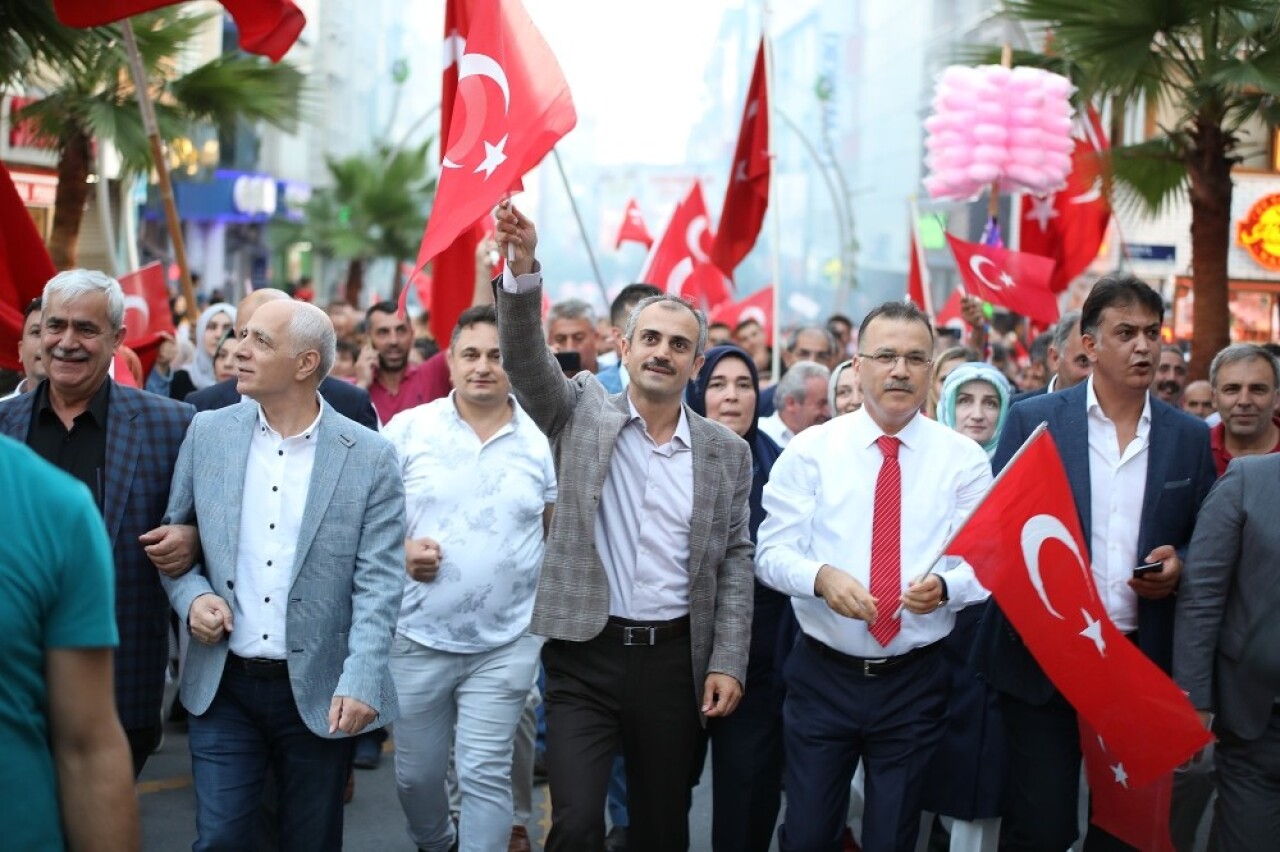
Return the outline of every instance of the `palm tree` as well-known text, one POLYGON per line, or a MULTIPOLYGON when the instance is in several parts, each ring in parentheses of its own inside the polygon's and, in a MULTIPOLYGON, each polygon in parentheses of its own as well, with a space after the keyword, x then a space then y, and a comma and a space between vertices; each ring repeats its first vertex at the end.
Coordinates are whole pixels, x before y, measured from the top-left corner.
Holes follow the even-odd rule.
POLYGON ((428 168, 428 152, 433 140, 429 139, 420 146, 401 150, 382 143, 371 153, 326 160, 334 185, 315 191, 305 209, 305 218, 303 223, 273 223, 272 244, 282 245, 305 239, 312 243, 320 253, 349 261, 344 298, 352 305, 360 305, 366 261, 377 258, 391 258, 394 262, 391 296, 397 298, 402 287, 401 264, 416 256, 436 188, 436 178, 428 168))
POLYGON ((1084 99, 1109 98, 1118 108, 1162 105, 1175 118, 1150 140, 1111 149, 1109 169, 1121 197, 1155 214, 1175 194, 1190 191, 1194 317, 1191 374, 1204 378, 1213 355, 1229 343, 1228 257, 1234 165, 1239 162, 1240 129, 1255 117, 1272 126, 1280 125, 1280 5, 1273 0, 1005 0, 1013 16, 1038 23, 1052 32, 1055 57, 1015 56, 1015 64, 1037 64, 1069 74, 1084 99))
MULTIPOLYGON (((42 97, 20 110, 16 119, 32 122, 40 135, 50 140, 58 155, 58 183, 50 245, 51 256, 58 269, 76 266, 78 236, 89 190, 86 182, 93 168, 94 141, 109 141, 119 150, 125 172, 146 173, 152 164, 125 49, 114 26, 87 30, 72 55, 46 50, 47 71, 37 72, 33 79, 50 79, 42 97)), ((189 133, 202 121, 226 126, 238 119, 264 122, 291 129, 299 118, 303 76, 287 62, 272 66, 260 57, 227 53, 183 75, 174 74, 175 59, 212 16, 188 14, 172 8, 132 18, 162 137, 168 141, 189 133)))

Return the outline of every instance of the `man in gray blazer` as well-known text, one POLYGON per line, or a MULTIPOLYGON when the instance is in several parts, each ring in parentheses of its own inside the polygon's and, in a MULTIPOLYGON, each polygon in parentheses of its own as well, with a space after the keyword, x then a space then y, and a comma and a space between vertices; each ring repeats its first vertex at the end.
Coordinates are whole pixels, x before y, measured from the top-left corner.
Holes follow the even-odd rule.
POLYGON ((253 848, 255 817, 268 768, 275 773, 280 792, 278 837, 285 852, 341 848, 342 802, 353 734, 392 722, 399 706, 387 663, 403 584, 404 492, 393 448, 384 438, 333 411, 316 390, 333 363, 337 340, 325 313, 306 303, 276 300, 258 308, 237 347, 238 391, 254 400, 197 415, 182 446, 174 476, 165 524, 198 524, 203 556, 193 571, 163 581, 175 611, 185 620, 192 635, 180 691, 188 711, 197 809, 198 849, 253 848))
POLYGON ((1280 597, 1280 528, 1275 521, 1275 508, 1280 502, 1280 453, 1242 457, 1232 461, 1203 504, 1198 516, 1181 580, 1175 620, 1173 674, 1216 735, 1217 798, 1210 847, 1228 852, 1273 849, 1280 829, 1280 697, 1241 664, 1251 626, 1261 618, 1275 619, 1274 604, 1280 597))
POLYGON ((521 405, 554 443, 559 486, 530 631, 548 637, 543 656, 547 677, 547 766, 554 810, 547 852, 572 852, 603 847, 605 790, 613 756, 621 746, 627 768, 631 848, 667 852, 688 848, 688 810, 703 717, 727 716, 737 706, 745 679, 753 596, 753 547, 748 530, 752 462, 748 445, 728 429, 695 414, 682 404, 686 384, 702 363, 706 318, 682 300, 666 295, 641 300, 627 324, 622 357, 632 383, 624 393, 609 395, 590 372, 566 380, 544 341, 540 329, 541 277, 533 255, 537 237, 532 223, 510 205, 498 211, 497 240, 509 259, 496 300, 502 360, 521 405))

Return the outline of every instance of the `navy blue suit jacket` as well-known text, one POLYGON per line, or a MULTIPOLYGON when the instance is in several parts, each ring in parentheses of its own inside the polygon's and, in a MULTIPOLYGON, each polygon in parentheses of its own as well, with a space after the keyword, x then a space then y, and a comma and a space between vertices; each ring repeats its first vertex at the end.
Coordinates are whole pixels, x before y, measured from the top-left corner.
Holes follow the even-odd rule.
MULTIPOLYGON (((1203 422, 1152 397, 1147 474, 1137 546, 1139 560, 1160 545, 1173 545, 1183 557, 1191 538, 1198 510, 1217 477, 1211 454, 1208 428, 1203 422)), ((1064 464, 1081 525, 1086 549, 1091 549, 1091 497, 1086 399, 1087 381, 1064 391, 1033 397, 1011 407, 993 462, 997 474, 1040 422, 1047 422, 1064 464)), ((974 650, 976 666, 994 688, 1037 706, 1050 700, 1055 690, 999 608, 992 603, 987 608, 974 650)), ((1158 600, 1138 599, 1138 644, 1147 656, 1168 673, 1171 669, 1175 597, 1158 600)))
MULTIPOLYGON (((115 657, 115 699, 121 722, 126 729, 159 725, 168 649, 169 601, 159 581, 159 574, 137 539, 140 535, 162 524, 177 456, 194 412, 191 406, 158 395, 113 383, 108 399, 103 516, 112 545, 115 568, 115 605, 120 644, 115 657)), ((0 432, 25 444, 31 422, 34 391, 0 404, 0 432)))
MULTIPOLYGON (((374 431, 378 431, 378 420, 368 392, 354 385, 332 377, 326 377, 320 384, 318 389, 322 397, 340 414, 374 431)), ((241 401, 241 396, 236 390, 236 379, 230 379, 188 394, 185 399, 198 411, 215 410, 237 404, 241 401)))

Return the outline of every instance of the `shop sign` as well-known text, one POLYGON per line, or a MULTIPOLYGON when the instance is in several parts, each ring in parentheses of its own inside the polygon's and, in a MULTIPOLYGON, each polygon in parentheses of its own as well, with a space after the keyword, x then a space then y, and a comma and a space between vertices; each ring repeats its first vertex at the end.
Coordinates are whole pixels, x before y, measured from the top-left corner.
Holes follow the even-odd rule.
POLYGON ((1263 196, 1250 208, 1244 219, 1237 223, 1237 240, 1258 264, 1269 270, 1280 272, 1280 192, 1263 196))

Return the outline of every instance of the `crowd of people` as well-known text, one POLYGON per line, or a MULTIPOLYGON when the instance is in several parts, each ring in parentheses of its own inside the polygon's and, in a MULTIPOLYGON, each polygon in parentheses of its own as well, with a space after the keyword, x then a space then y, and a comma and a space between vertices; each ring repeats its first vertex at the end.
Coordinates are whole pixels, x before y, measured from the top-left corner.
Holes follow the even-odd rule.
MULTIPOLYGON (((1183 350, 1162 341, 1162 297, 1133 276, 1111 275, 1017 357, 1018 342, 987 327, 975 303, 967 340, 946 335, 906 301, 787 332, 774 378, 768 332, 753 320, 717 328, 687 302, 642 283, 623 288, 605 318, 573 299, 545 312, 535 225, 510 205, 497 210, 496 248, 508 261, 492 283, 478 253, 474 303, 439 348, 391 303, 322 309, 269 288, 203 309, 189 339, 168 341, 147 374, 117 382, 125 300, 117 282, 97 271, 61 272, 28 309, 19 354, 26 376, 0 408, 0 477, 20 522, 0 547, 6 630, 0 736, 17 766, 4 783, 27 817, 9 829, 13 848, 137 848, 139 823, 130 784, 159 742, 171 636, 179 648, 176 680, 188 723, 199 849, 338 850, 355 767, 377 766, 389 728, 406 841, 427 852, 527 850, 535 778, 550 784, 549 852, 665 852, 689 848, 691 796, 710 754, 713 850, 789 851, 1065 850, 1080 838, 1081 754, 1076 716, 965 562, 937 555, 1037 425, 1047 423, 1063 459, 1099 594, 1114 625, 1183 688, 1217 738, 1213 752, 1178 771, 1169 823, 1176 848, 1190 851, 1211 799, 1213 849, 1267 850, 1280 829, 1280 690, 1262 616, 1275 608, 1280 535, 1266 508, 1280 498, 1280 363, 1274 346, 1235 343, 1214 356, 1207 381, 1190 382, 1183 350)), ((1090 825, 1086 849, 1131 848, 1090 825)))

